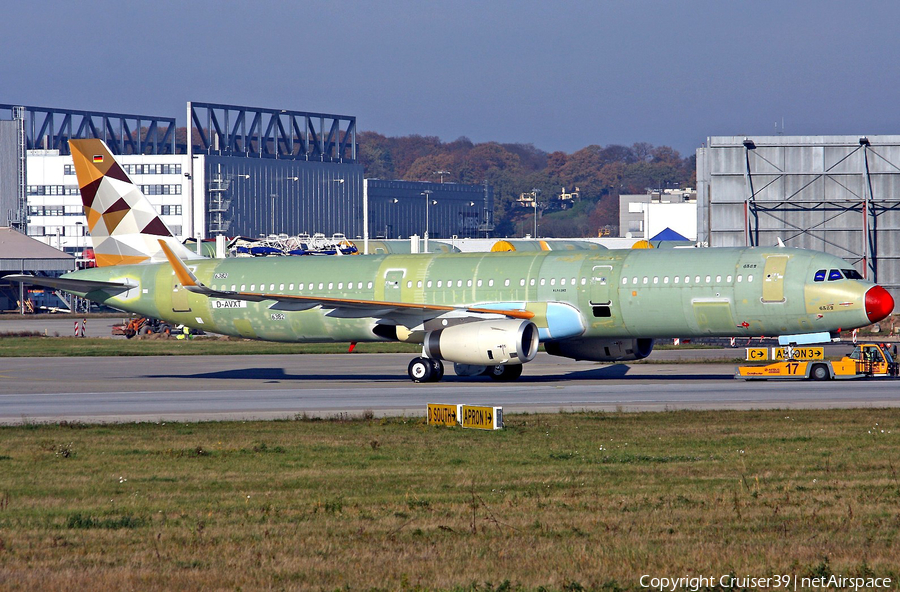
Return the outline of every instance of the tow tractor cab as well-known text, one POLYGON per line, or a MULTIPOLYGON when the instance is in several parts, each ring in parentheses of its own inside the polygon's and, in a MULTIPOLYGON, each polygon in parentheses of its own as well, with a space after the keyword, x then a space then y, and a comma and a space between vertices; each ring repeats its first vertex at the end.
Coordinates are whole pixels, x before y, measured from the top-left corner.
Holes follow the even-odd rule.
POLYGON ((890 349, 886 344, 858 344, 847 358, 854 360, 857 368, 857 372, 872 376, 897 376, 897 365, 890 349))

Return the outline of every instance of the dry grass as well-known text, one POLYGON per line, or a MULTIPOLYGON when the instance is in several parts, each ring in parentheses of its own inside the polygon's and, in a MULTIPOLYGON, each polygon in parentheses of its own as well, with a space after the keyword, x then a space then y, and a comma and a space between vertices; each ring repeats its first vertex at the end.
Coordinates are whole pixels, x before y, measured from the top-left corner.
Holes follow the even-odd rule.
POLYGON ((900 525, 900 409, 755 412, 593 413, 507 416, 508 430, 495 434, 425 426, 418 420, 297 421, 238 423, 20 426, 0 429, 0 589, 295 589, 336 590, 458 589, 639 590, 639 575, 728 574, 868 574, 897 579, 900 525))

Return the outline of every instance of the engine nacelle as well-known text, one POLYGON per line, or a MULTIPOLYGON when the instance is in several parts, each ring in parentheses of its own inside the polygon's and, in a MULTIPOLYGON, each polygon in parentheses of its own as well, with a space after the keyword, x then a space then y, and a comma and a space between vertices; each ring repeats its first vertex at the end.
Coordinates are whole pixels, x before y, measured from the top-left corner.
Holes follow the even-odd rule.
POLYGON ((618 361, 637 360, 645 358, 652 352, 654 341, 648 338, 611 340, 604 338, 576 338, 545 343, 545 349, 549 354, 578 360, 601 361, 618 361))
POLYGON ((537 353, 539 339, 537 326, 529 320, 508 320, 475 321, 432 331, 426 334, 424 342, 424 350, 426 355, 431 358, 451 361, 457 363, 486 366, 506 364, 521 364, 531 361, 537 353))

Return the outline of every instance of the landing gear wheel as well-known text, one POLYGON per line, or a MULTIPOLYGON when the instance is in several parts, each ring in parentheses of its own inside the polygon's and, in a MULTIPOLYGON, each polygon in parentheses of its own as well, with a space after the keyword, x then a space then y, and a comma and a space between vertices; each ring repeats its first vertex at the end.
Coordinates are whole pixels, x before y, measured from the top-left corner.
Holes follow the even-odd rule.
POLYGON ((438 382, 443 378, 445 370, 444 365, 441 360, 435 359, 431 359, 430 361, 432 365, 433 372, 431 380, 433 382, 438 382))
POLYGON ((408 374, 412 381, 418 383, 427 382, 431 381, 434 374, 434 367, 430 359, 422 357, 412 359, 408 367, 408 374))
POLYGON ((826 366, 821 364, 817 364, 812 367, 810 374, 810 377, 814 380, 820 381, 825 380, 829 380, 830 378, 829 372, 826 366))
POLYGON ((522 365, 516 364, 518 365, 497 365, 488 367, 488 375, 494 380, 503 382, 516 380, 521 376, 523 369, 522 365))

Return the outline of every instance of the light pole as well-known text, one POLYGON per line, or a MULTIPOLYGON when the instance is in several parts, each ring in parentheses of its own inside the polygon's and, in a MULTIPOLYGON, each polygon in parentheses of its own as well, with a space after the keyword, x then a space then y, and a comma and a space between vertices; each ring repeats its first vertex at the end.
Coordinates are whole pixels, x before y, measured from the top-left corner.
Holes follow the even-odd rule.
POLYGON ((278 196, 273 192, 270 196, 272 202, 271 209, 271 234, 276 234, 275 229, 275 203, 278 196))
POLYGON ((438 170, 440 171, 436 171, 432 174, 439 175, 440 177, 440 183, 443 184, 443 176, 445 175, 449 175, 450 173, 449 171, 443 170, 438 170))
POLYGON ((534 233, 533 238, 536 239, 538 238, 538 196, 541 192, 541 189, 533 188, 531 192, 533 196, 534 218, 534 233))
POLYGON ((428 253, 429 225, 429 213, 430 205, 438 203, 431 199, 432 190, 426 190, 421 193, 425 196, 426 214, 425 224, 424 239, 424 252, 428 253))

